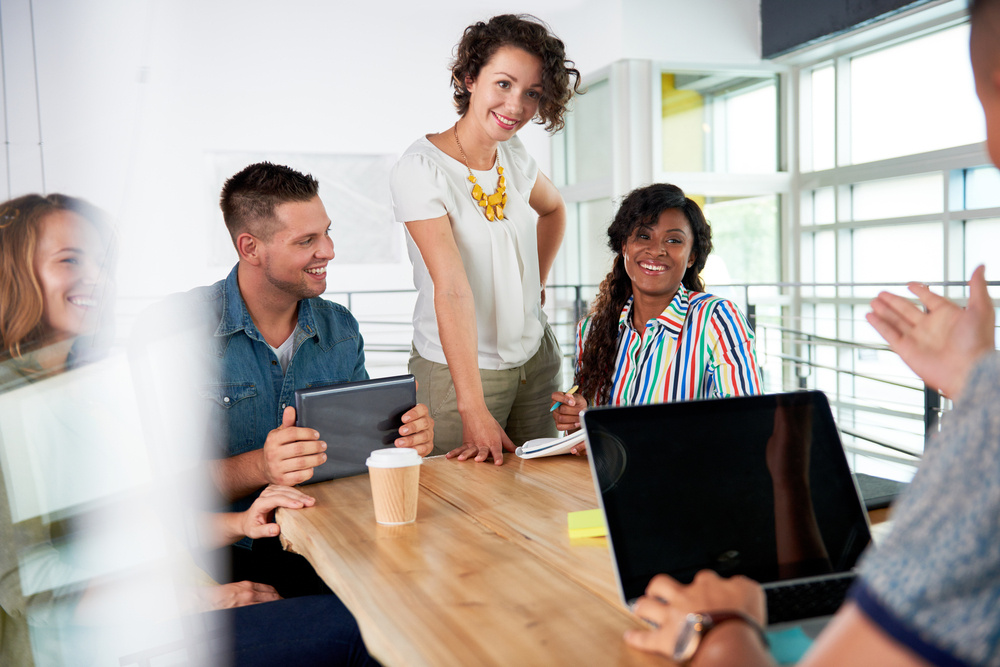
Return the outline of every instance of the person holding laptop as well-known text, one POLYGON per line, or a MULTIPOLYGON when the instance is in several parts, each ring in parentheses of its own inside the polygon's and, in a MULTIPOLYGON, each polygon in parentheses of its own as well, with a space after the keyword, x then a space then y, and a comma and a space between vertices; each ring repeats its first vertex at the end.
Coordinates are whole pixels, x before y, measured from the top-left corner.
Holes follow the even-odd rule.
MULTIPOLYGON (((987 289, 984 266, 972 272, 968 304, 964 309, 915 282, 909 286, 926 310, 901 297, 883 292, 874 299, 867 319, 923 382, 955 400, 955 410, 941 432, 931 438, 914 481, 894 505, 892 531, 878 549, 866 553, 848 602, 841 608, 802 661, 802 665, 910 666, 935 665, 1000 665, 1000 559, 996 547, 1000 504, 1000 420, 995 407, 1000 400, 1000 356, 995 349, 995 311, 987 289)), ((678 657, 697 666, 732 665, 737 656, 740 665, 774 665, 760 637, 759 627, 765 620, 763 591, 748 578, 723 579, 706 570, 685 586, 662 574, 653 579, 635 608, 636 614, 658 625, 656 630, 627 632, 625 641, 636 648, 678 657)), ((976 0, 971 9, 970 55, 977 91, 986 116, 987 149, 994 164, 1000 164, 1000 0, 976 0)))
MULTIPOLYGON (((712 249, 711 229, 700 207, 675 185, 655 184, 633 190, 622 202, 608 232, 608 244, 615 256, 612 269, 602 283, 589 315, 578 326, 576 383, 580 390, 573 394, 557 392, 550 397, 560 404, 553 413, 558 430, 571 431, 580 428, 580 412, 589 405, 627 405, 757 394, 761 393, 761 379, 755 355, 753 331, 735 303, 707 293, 700 274, 712 249)), ((571 451, 581 453, 583 444, 571 451)))

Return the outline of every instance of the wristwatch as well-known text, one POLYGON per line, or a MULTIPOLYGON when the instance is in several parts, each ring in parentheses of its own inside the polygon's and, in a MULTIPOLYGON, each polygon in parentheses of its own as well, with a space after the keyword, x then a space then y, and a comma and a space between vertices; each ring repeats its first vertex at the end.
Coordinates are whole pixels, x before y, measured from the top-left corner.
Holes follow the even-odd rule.
POLYGON ((685 623, 678 636, 672 657, 674 661, 683 665, 687 664, 694 656, 708 632, 720 624, 728 621, 737 620, 746 623, 759 635, 766 647, 768 643, 763 630, 759 624, 748 615, 742 612, 733 610, 713 611, 687 614, 685 623))

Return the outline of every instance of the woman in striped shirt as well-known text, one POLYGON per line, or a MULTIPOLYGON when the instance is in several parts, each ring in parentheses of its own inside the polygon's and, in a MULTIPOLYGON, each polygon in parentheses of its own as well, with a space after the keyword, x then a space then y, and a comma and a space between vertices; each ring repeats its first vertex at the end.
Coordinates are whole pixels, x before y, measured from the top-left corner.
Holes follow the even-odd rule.
POLYGON ((562 404, 554 413, 557 427, 566 432, 580 427, 579 413, 588 405, 624 405, 756 394, 761 393, 761 379, 754 351, 754 333, 734 302, 706 293, 700 274, 712 249, 711 230, 699 206, 674 185, 656 184, 634 190, 624 199, 608 231, 610 249, 616 253, 613 268, 602 283, 589 315, 581 321, 578 328, 576 382, 580 391, 573 395, 557 392, 551 397, 562 404))

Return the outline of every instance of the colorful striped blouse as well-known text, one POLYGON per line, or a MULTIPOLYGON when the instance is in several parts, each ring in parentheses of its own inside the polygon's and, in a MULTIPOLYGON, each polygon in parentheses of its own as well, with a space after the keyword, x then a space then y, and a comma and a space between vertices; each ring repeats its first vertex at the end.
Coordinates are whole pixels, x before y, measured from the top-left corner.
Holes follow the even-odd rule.
MULTIPOLYGON (((682 284, 671 303, 658 317, 647 322, 644 333, 634 330, 631 321, 632 298, 627 302, 620 316, 617 355, 609 405, 628 405, 757 394, 762 393, 762 381, 754 350, 754 332, 736 305, 729 300, 706 293, 689 291, 682 284)), ((577 357, 579 361, 590 320, 589 316, 580 321, 577 338, 577 357)))

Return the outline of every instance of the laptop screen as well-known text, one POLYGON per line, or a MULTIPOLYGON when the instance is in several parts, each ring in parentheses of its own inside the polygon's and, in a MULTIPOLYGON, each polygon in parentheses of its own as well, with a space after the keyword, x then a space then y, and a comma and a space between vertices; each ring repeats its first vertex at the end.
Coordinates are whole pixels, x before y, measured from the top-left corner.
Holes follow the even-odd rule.
POLYGON ((609 537, 625 600, 640 597, 652 576, 664 572, 687 584, 700 569, 712 569, 724 576, 742 574, 763 583, 851 570, 870 539, 867 520, 825 396, 820 391, 588 410, 583 417, 594 476, 608 525, 609 537))

